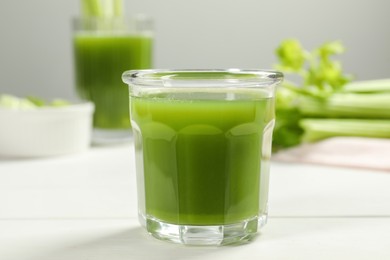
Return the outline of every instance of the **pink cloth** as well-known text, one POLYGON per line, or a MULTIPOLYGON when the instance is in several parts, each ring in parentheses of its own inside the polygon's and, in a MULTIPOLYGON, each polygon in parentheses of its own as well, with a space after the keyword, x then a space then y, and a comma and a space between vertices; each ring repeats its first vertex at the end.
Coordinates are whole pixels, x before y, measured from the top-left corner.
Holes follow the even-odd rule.
POLYGON ((303 144, 299 146, 281 151, 273 155, 273 160, 277 161, 303 163, 319 164, 326 165, 359 168, 378 170, 390 172, 390 139, 365 138, 353 137, 334 137, 319 142, 308 144, 303 144))

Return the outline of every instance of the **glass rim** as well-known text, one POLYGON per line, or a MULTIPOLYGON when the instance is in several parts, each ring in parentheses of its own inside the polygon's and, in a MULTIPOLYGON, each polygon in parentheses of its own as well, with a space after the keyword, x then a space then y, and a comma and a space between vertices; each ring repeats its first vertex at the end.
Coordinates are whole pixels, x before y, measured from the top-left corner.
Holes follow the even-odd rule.
POLYGON ((72 28, 74 32, 95 32, 114 33, 112 34, 119 33, 127 32, 136 33, 141 33, 147 35, 151 35, 154 30, 154 20, 151 16, 143 14, 137 14, 133 15, 123 16, 117 17, 113 16, 105 17, 98 17, 90 16, 92 17, 74 16, 71 18, 71 22, 72 28))
POLYGON ((103 17, 95 16, 79 16, 81 15, 72 16, 71 19, 73 22, 78 21, 96 21, 100 20, 115 21, 152 21, 154 20, 152 16, 143 13, 139 13, 139 14, 130 15, 118 16, 101 16, 103 17))
POLYGON ((125 71, 122 75, 122 81, 130 85, 149 87, 173 87, 188 86, 201 88, 204 87, 244 87, 248 88, 255 87, 269 87, 279 84, 283 79, 283 73, 275 70, 257 69, 238 69, 233 68, 229 69, 157 69, 131 70, 125 71))

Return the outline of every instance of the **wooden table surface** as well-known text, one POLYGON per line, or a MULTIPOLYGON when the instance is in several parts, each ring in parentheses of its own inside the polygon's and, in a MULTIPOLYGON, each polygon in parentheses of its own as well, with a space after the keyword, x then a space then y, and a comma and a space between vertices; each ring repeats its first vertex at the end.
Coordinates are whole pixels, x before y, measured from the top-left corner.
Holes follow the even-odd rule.
POLYGON ((390 259, 390 172, 384 172, 299 164, 292 164, 272 162, 271 171, 269 222, 251 243, 238 246, 208 247, 191 247, 162 242, 151 237, 138 225, 133 148, 130 144, 92 147, 87 153, 62 157, 22 160, 7 158, 0 158, 0 260, 65 260, 194 259, 352 259, 390 259))

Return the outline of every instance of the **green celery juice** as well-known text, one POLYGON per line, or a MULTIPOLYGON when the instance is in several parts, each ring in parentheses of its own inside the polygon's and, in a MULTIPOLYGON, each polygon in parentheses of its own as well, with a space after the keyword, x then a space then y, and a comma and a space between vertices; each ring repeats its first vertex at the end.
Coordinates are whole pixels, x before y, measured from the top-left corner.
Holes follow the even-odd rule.
POLYGON ((236 223, 266 214, 266 208, 268 192, 268 162, 274 115, 273 109, 274 103, 272 99, 243 100, 194 100, 157 97, 132 97, 131 102, 132 123, 135 139, 140 204, 145 206, 143 214, 167 223, 186 225, 216 225, 236 223))
POLYGON ((95 105, 94 122, 94 127, 108 129, 124 129, 130 127, 128 90, 121 80, 122 72, 129 69, 140 69, 151 68, 152 56, 152 38, 145 35, 139 35, 120 33, 98 32, 80 32, 74 35, 74 50, 76 82, 77 90, 81 98, 93 101, 95 105))

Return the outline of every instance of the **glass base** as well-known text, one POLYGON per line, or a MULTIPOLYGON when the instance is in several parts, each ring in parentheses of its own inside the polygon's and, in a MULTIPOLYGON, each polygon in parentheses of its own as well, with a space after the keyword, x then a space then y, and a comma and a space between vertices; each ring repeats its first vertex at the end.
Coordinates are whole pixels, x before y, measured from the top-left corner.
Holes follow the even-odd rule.
POLYGON ((131 141, 133 137, 131 129, 104 129, 94 128, 92 134, 92 144, 97 145, 105 145, 122 143, 131 141))
POLYGON ((251 218, 238 223, 223 225, 202 226, 182 225, 178 225, 166 223, 154 218, 140 216, 141 223, 151 235, 158 239, 186 245, 208 246, 216 246, 232 244, 238 244, 245 243, 254 238, 258 230, 266 224, 267 220, 267 215, 263 215, 263 216, 251 218))

